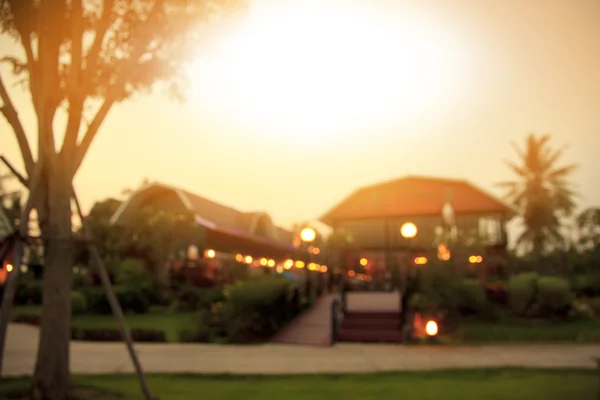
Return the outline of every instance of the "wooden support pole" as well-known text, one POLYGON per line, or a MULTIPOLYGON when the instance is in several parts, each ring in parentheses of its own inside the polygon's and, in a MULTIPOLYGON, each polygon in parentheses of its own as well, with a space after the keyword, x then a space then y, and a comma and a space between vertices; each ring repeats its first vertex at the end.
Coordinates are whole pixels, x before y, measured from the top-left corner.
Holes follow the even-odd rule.
MULTIPOLYGON (((2 376, 5 345, 9 320, 17 287, 24 250, 24 244, 23 239, 28 233, 29 216, 33 207, 34 200, 38 190, 42 171, 41 166, 41 162, 38 162, 29 183, 29 196, 26 204, 20 215, 20 221, 16 237, 13 243, 13 253, 11 262, 13 266, 13 270, 9 273, 4 286, 4 291, 0 308, 0 376, 2 376)), ((7 162, 2 156, 2 161, 7 162)))
MULTIPOLYGON (((123 339, 135 369, 143 393, 146 400, 157 400, 151 396, 140 362, 134 348, 132 339, 127 328, 124 316, 122 310, 112 286, 105 266, 93 240, 74 189, 72 188, 72 197, 76 207, 81 223, 84 236, 84 241, 87 242, 93 261, 98 271, 108 299, 112 312, 116 319, 123 339)), ((19 180, 24 185, 34 189, 38 185, 39 173, 33 175, 33 179, 35 179, 36 186, 30 186, 29 181, 14 168, 4 156, 0 156, 0 160, 4 163, 19 180)), ((31 190, 26 208, 24 212, 29 208, 28 216, 33 205, 32 199, 33 199, 31 190)), ((4 316, 5 300, 7 295, 9 279, 4 294, 2 305, 2 313, 0 316, 4 316)), ((2 343, 2 350, 5 337, 6 328, 0 332, 2 343)), ((28 219, 21 218, 20 228, 27 225, 28 219)), ((15 282, 11 296, 10 307, 12 307, 12 300, 17 287, 15 282)), ((14 260, 18 249, 16 247, 13 256, 14 260)), ((0 372, 3 353, 2 353, 0 356, 0 372)), ((10 317, 10 309, 9 307, 7 317, 10 317)), ((28 234, 25 228, 23 236, 28 234)), ((20 268, 14 268, 12 274, 20 268)), ((17 243, 21 242, 17 237, 17 243)), ((6 326, 8 323, 8 319, 6 319, 6 326)), ((0 319, 0 323, 4 320, 0 319)))
POLYGON ((91 233, 89 230, 79 202, 76 194, 73 188, 72 197, 74 202, 80 219, 84 237, 89 240, 88 245, 93 263, 98 270, 101 280, 106 292, 107 298, 118 324, 121 335, 124 340, 130 357, 134 365, 141 388, 144 395, 147 400, 152 400, 153 398, 150 393, 142 368, 134 348, 133 342, 127 328, 122 309, 111 284, 107 270, 95 244, 91 240, 91 233))

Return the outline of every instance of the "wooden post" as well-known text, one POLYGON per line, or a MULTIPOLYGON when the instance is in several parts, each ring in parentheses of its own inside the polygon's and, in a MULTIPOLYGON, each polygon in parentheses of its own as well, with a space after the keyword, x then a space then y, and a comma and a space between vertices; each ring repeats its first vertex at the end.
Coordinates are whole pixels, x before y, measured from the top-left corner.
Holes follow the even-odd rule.
POLYGON ((121 335, 125 342, 129 354, 135 368, 136 372, 143 394, 147 400, 153 399, 150 393, 141 365, 135 351, 131 337, 127 328, 124 316, 120 305, 110 281, 109 276, 103 261, 95 245, 91 240, 91 233, 88 228, 87 224, 74 189, 73 188, 72 197, 74 202, 81 222, 84 237, 88 243, 88 246, 93 262, 98 270, 101 280, 106 292, 107 298, 118 324, 121 335))
MULTIPOLYGON (((127 349, 134 365, 139 382, 143 393, 146 400, 156 400, 151 395, 140 363, 135 352, 132 340, 127 329, 122 310, 112 287, 106 268, 92 239, 84 216, 74 189, 71 187, 73 200, 76 206, 84 234, 84 238, 88 244, 93 261, 98 269, 100 277, 105 288, 108 300, 112 311, 116 319, 122 336, 126 344, 127 349)), ((41 165, 39 161, 30 182, 19 173, 8 161, 4 156, 0 156, 0 158, 15 175, 23 185, 30 187, 30 195, 26 207, 23 211, 28 216, 33 206, 33 201, 35 193, 33 189, 37 190, 39 178, 41 174, 41 165)), ((16 289, 16 282, 11 283, 10 277, 6 283, 0 316, 0 324, 4 321, 2 318, 6 314, 7 318, 10 317, 10 310, 16 289), (11 302, 6 302, 7 295, 10 295, 11 302), (11 290, 13 293, 6 293, 11 290), (14 285, 11 289, 10 284, 14 285)), ((20 236, 26 236, 27 230, 28 218, 21 218, 19 229, 23 228, 25 233, 20 236)), ((3 351, 6 328, 0 331, 0 346, 0 351, 3 351)), ((13 260, 17 255, 16 248, 13 254, 13 260)), ((0 356, 0 372, 3 353, 2 353, 0 356)), ((12 274, 20 268, 15 268, 12 274)), ((17 237, 17 243, 21 240, 17 237)), ((17 278, 12 278, 13 282, 17 278)), ((8 319, 6 320, 6 326, 8 323, 8 319)))
MULTIPOLYGON (((24 248, 23 238, 28 235, 29 216, 33 207, 33 203, 39 187, 39 183, 41 175, 41 162, 38 162, 29 183, 29 194, 27 202, 21 213, 19 225, 16 236, 13 242, 13 252, 11 262, 13 266, 13 270, 8 275, 4 287, 4 291, 0 308, 0 376, 2 376, 4 353, 7 331, 15 295, 17 288, 24 248)), ((12 167, 8 167, 13 171, 12 167)), ((4 158, 1 159, 6 162, 4 158)))

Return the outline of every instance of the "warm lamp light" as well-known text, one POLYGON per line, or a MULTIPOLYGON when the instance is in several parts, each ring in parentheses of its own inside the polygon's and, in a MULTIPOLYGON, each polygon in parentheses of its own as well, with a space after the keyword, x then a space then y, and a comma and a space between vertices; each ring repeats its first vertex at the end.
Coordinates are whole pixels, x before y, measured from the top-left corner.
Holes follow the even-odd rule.
POLYGON ((480 263, 483 261, 482 256, 478 255, 471 255, 468 260, 469 260, 469 263, 474 264, 480 263))
POLYGON ((414 263, 418 265, 423 265, 427 263, 428 261, 429 260, 425 257, 421 256, 422 257, 417 257, 414 259, 414 263))
POLYGON ((315 256, 316 255, 320 254, 320 249, 318 247, 314 247, 312 250, 312 252, 315 256))
POLYGON ((289 260, 286 260, 284 265, 286 269, 290 269, 294 264, 294 261, 291 259, 287 259, 289 260))
POLYGON ((436 322, 432 320, 431 320, 429 321, 428 321, 425 327, 425 331, 427 335, 432 337, 437 335, 438 333, 438 326, 436 322))
POLYGON ((205 256, 208 258, 215 258, 216 254, 215 250, 209 249, 207 251, 206 249, 205 256))
POLYGON ((249 254, 248 256, 246 256, 244 260, 246 262, 244 263, 251 264, 253 260, 253 259, 249 254))
POLYGON ((327 272, 328 269, 326 265, 322 265, 320 268, 320 272, 324 273, 327 272))
POLYGON ((411 222, 407 222, 402 225, 400 229, 401 236, 408 239, 413 238, 417 235, 417 228, 415 224, 411 222))
POLYGON ((260 259, 260 265, 263 266, 267 266, 268 262, 268 260, 267 259, 263 257, 263 258, 260 259))
POLYGON ((273 267, 274 267, 276 263, 275 262, 273 259, 269 259, 267 265, 272 268, 273 267))
POLYGON ((11 272, 13 269, 13 268, 12 264, 7 264, 6 266, 6 270, 7 272, 11 272))
POLYGON ((245 258, 241 255, 243 254, 237 254, 235 257, 236 261, 241 263, 244 259, 245 258))
POLYGON ((297 268, 304 268, 305 264, 303 261, 299 260, 295 262, 296 269, 297 268))
POLYGON ((354 270, 350 270, 349 272, 348 270, 348 276, 353 277, 357 274, 356 273, 354 270))
POLYGON ((301 231, 300 236, 300 237, 303 242, 313 242, 316 238, 316 232, 313 228, 307 227, 301 231))
POLYGON ((309 263, 308 265, 308 269, 312 271, 316 270, 316 264, 314 263, 309 263))
POLYGON ((368 260, 365 258, 361 258, 360 261, 360 265, 362 266, 366 266, 368 264, 368 260))
POLYGON ((198 247, 194 245, 189 245, 187 251, 187 256, 188 260, 197 260, 199 256, 199 252, 198 247))

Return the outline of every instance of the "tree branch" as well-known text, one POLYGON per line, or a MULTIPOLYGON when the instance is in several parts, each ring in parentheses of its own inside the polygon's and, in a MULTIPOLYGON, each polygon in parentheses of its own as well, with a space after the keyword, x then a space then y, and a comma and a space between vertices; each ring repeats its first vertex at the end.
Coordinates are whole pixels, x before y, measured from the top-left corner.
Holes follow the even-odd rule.
POLYGON ((82 163, 85 156, 99 129, 115 101, 116 96, 110 96, 104 100, 101 107, 94 117, 88 128, 86 133, 81 142, 76 148, 74 159, 73 171, 73 175, 75 175, 82 163))
POLYGON ((94 74, 95 74, 98 60, 106 34, 111 24, 111 13, 115 3, 115 0, 105 0, 104 3, 101 17, 98 24, 93 42, 87 54, 85 62, 86 83, 92 83, 94 74))
POLYGON ((62 147, 61 155, 69 157, 76 146, 81 123, 84 103, 87 93, 81 86, 82 65, 83 51, 83 34, 84 30, 83 23, 83 9, 82 0, 73 0, 71 4, 70 16, 71 28, 70 32, 71 52, 71 59, 67 95, 69 105, 68 120, 62 147))
MULTIPOLYGON (((81 142, 77 147, 74 159, 73 175, 75 175, 82 163, 102 123, 106 117, 112 106, 119 97, 124 89, 128 79, 128 74, 129 68, 124 68, 120 73, 116 81, 110 88, 104 99, 102 106, 90 124, 81 142)), ((137 45, 133 47, 135 51, 130 56, 128 64, 136 64, 144 54, 148 46, 152 41, 151 35, 147 36, 141 35, 137 40, 137 45)), ((160 13, 164 5, 164 0, 156 0, 148 15, 145 26, 149 31, 153 28, 156 19, 160 13)), ((104 34, 101 38, 97 36, 92 47, 99 46, 96 52, 90 52, 91 60, 95 60, 94 57, 98 57, 104 34)), ((103 11, 103 18, 109 18, 106 14, 110 14, 110 8, 106 7, 103 11)), ((112 5, 112 2, 108 4, 112 5)))
POLYGON ((34 162, 30 146, 26 136, 25 132, 12 101, 7 91, 1 76, 0 77, 0 99, 2 100, 3 104, 0 110, 8 122, 11 126, 16 137, 27 173, 31 175, 35 163, 34 162))

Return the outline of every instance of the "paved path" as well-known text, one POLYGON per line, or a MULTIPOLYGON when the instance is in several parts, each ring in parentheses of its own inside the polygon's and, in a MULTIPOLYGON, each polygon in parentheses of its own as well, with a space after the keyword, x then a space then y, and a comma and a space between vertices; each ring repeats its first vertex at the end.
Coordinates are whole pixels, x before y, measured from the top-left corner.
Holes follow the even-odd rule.
POLYGON ((329 346, 331 343, 331 303, 338 294, 324 294, 311 309, 307 310, 291 322, 271 339, 271 343, 306 345, 329 346))
MULTIPOLYGON (((515 366, 542 367, 569 367, 596 368, 590 357, 600 354, 600 345, 497 346, 467 347, 382 345, 376 344, 338 344, 332 347, 322 347, 273 344, 242 346, 199 344, 137 344, 136 349, 146 372, 183 373, 295 374, 310 373, 340 373, 484 367, 515 366)), ((131 373, 133 369, 123 343, 71 342, 71 369, 73 373, 84 374, 131 373)), ((20 324, 11 324, 8 331, 6 359, 4 364, 6 375, 23 375, 32 373, 35 360, 38 334, 37 328, 20 324)))
MULTIPOLYGON (((314 307, 306 311, 278 333, 270 342, 274 343, 306 345, 327 346, 331 345, 331 303, 338 294, 327 294, 322 296, 314 307)), ((398 311, 400 306, 399 301, 399 292, 352 292, 347 294, 348 308, 351 311, 367 311, 371 310, 380 311, 398 311)))

